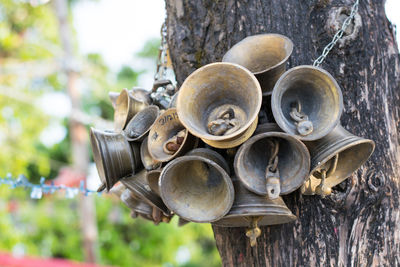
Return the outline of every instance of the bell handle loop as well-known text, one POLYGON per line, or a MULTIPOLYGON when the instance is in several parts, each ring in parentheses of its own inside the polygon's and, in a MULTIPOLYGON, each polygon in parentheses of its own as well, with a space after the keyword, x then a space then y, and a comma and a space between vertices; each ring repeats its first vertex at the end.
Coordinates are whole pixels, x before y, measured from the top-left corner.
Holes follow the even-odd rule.
POLYGON ((279 143, 276 139, 271 139, 273 140, 267 139, 268 141, 272 146, 272 151, 271 156, 268 163, 267 170, 265 171, 269 171, 268 170, 275 173, 277 168, 278 162, 279 143), (272 166, 272 170, 271 168, 272 166))

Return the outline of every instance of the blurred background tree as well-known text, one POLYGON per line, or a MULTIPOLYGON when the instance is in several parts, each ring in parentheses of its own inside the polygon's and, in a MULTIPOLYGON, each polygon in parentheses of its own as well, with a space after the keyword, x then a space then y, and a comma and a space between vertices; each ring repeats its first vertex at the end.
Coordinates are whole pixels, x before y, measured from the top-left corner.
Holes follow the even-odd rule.
MULTIPOLYGON (((68 129, 68 124, 71 108, 65 89, 67 77, 61 70, 63 66, 61 45, 59 36, 57 19, 51 4, 43 1, 28 1, 0 0, 0 177, 4 177, 8 172, 14 175, 24 174, 33 182, 37 183, 42 176, 52 179, 57 177, 61 168, 71 164, 71 147, 68 129)), ((219 266, 220 262, 210 225, 200 224, 190 224, 178 229, 176 218, 169 224, 154 225, 141 219, 132 220, 129 215, 129 210, 123 206, 119 200, 104 195, 95 198, 99 240, 97 245, 99 252, 98 263, 116 266, 219 266)), ((0 186, 0 250, 10 252, 16 255, 35 255, 45 257, 55 257, 83 261, 81 228, 78 213, 78 199, 67 200, 61 195, 52 195, 39 200, 29 199, 29 193, 21 189, 10 190, 7 186, 0 186)), ((80 88, 83 111, 89 119, 87 127, 92 126, 100 117, 106 120, 113 120, 113 110, 107 95, 109 91, 118 91, 125 87, 138 86, 139 78, 149 70, 124 65, 116 73, 110 70, 100 54, 88 54, 77 58, 76 66, 80 72, 80 88)), ((155 63, 160 39, 150 39, 135 57, 155 63)), ((79 44, 74 41, 77 56, 79 44)))

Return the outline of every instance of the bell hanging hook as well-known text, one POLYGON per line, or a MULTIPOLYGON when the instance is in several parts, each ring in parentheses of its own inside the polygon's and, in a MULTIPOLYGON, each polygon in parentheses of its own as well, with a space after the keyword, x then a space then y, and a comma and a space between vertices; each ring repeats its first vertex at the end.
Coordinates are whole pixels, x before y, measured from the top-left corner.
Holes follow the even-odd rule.
POLYGON ((291 109, 290 116, 295 122, 296 128, 300 135, 305 136, 311 134, 313 131, 313 125, 311 121, 309 120, 307 115, 301 111, 301 103, 297 101, 291 104, 291 109))

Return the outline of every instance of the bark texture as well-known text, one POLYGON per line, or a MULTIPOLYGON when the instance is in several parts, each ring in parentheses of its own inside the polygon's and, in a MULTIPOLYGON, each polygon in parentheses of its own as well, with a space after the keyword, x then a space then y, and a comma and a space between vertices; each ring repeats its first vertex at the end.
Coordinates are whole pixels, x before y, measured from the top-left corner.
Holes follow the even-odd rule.
MULTIPOLYGON (((400 153, 399 145, 400 107, 400 76, 399 55, 394 36, 394 31, 384 12, 384 1, 374 0, 362 0, 358 9, 359 20, 347 34, 352 34, 352 29, 359 31, 336 45, 321 66, 335 77, 342 89, 344 100, 344 110, 341 120, 343 127, 357 135, 372 139, 376 142, 375 152, 368 162, 348 179, 334 189, 332 195, 324 199, 317 196, 302 196, 298 191, 284 198, 288 206, 298 218, 296 222, 280 226, 262 227, 263 232, 256 247, 251 249, 243 228, 224 228, 214 227, 215 238, 224 266, 400 266, 400 228, 399 195, 400 153)), ((208 63, 219 61, 228 49, 243 38, 253 34, 270 32, 284 34, 294 42, 294 50, 289 62, 289 67, 306 64, 310 65, 330 41, 336 28, 330 19, 340 7, 351 7, 354 1, 322 0, 317 1, 279 0, 262 1, 256 0, 166 0, 167 14, 168 40, 173 64, 179 85, 196 69, 208 63)))

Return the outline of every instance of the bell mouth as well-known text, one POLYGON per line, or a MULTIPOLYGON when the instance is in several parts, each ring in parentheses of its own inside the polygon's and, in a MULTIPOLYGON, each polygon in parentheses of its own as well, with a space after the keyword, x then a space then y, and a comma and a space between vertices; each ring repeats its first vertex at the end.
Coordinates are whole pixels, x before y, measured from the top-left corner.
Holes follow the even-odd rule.
MULTIPOLYGON (((298 218, 296 216, 290 213, 285 214, 279 213, 255 212, 250 212, 246 215, 242 214, 229 214, 220 220, 211 224, 222 227, 251 227, 250 220, 244 217, 254 217, 263 216, 258 222, 258 226, 264 226, 282 224, 289 223, 294 221, 298 218)), ((251 208, 253 207, 248 207, 251 208)))
POLYGON ((90 140, 92 149, 93 157, 100 179, 104 185, 104 183, 105 183, 108 190, 111 189, 111 186, 106 178, 106 171, 103 164, 104 160, 103 154, 98 140, 99 136, 100 133, 101 135, 101 132, 91 127, 90 132, 90 140))
POLYGON ((311 66, 304 65, 295 67, 285 72, 276 83, 272 92, 271 105, 273 115, 278 125, 286 132, 291 134, 304 141, 311 141, 319 139, 323 137, 333 130, 338 125, 343 107, 343 97, 339 86, 334 78, 327 72, 323 69, 311 66), (294 106, 298 106, 302 113, 308 116, 308 120, 313 124, 313 130, 311 133, 302 135, 297 131, 296 121, 290 116, 294 106))
POLYGON ((245 38, 230 48, 221 61, 225 62, 229 62, 238 64, 246 68, 256 75, 266 72, 283 64, 286 62, 292 53, 293 49, 293 43, 289 38, 280 34, 260 34, 251 36, 245 38))
POLYGON ((318 162, 311 171, 309 181, 305 182, 306 194, 314 193, 317 186, 321 183, 322 180, 313 175, 316 172, 320 169, 337 155, 338 155, 338 160, 336 170, 330 176, 326 177, 325 185, 331 188, 339 184, 348 178, 352 173, 363 165, 367 161, 374 151, 375 144, 372 140, 366 139, 361 139, 355 136, 352 136, 343 142, 339 143, 336 147, 332 147, 329 154, 324 159, 319 161, 318 157, 316 157, 318 162))
POLYGON ((124 129, 128 119, 129 107, 130 104, 129 93, 127 89, 123 89, 120 94, 116 100, 114 115, 114 130, 118 132, 123 130, 124 129))
POLYGON ((261 107, 262 98, 261 87, 255 76, 248 70, 241 66, 236 64, 221 62, 206 65, 195 71, 185 80, 180 89, 177 101, 177 110, 182 124, 194 135, 202 139, 218 141, 230 139, 239 135, 248 129, 256 118, 261 107), (223 106, 230 106, 233 110, 237 109, 237 115, 240 115, 239 126, 233 132, 226 131, 226 134, 220 135, 210 134, 210 119, 214 111, 219 109, 223 106))
POLYGON ((161 193, 161 197, 168 208, 179 216, 186 220, 199 223, 212 222, 218 220, 228 213, 233 204, 234 196, 234 191, 231 179, 224 169, 214 162, 206 158, 198 156, 184 156, 168 163, 164 168, 161 174, 159 184, 161 193))
POLYGON ((263 196, 267 196, 265 173, 267 165, 272 153, 272 149, 269 140, 275 139, 279 141, 278 160, 278 171, 279 169, 281 195, 289 194, 299 188, 308 177, 310 166, 310 155, 305 145, 296 138, 288 134, 281 132, 265 132, 252 137, 241 146, 237 152, 235 157, 234 164, 235 173, 246 189, 252 192, 263 196))
POLYGON ((141 146, 140 147, 140 157, 143 165, 145 169, 149 171, 153 170, 158 169, 161 167, 162 163, 154 159, 150 154, 148 150, 148 145, 147 140, 148 142, 148 137, 145 137, 142 142, 141 146))
POLYGON ((150 131, 150 129, 155 122, 159 114, 159 108, 153 105, 147 107, 139 112, 129 121, 124 130, 126 136, 128 141, 139 141, 143 139, 146 134, 150 131))

